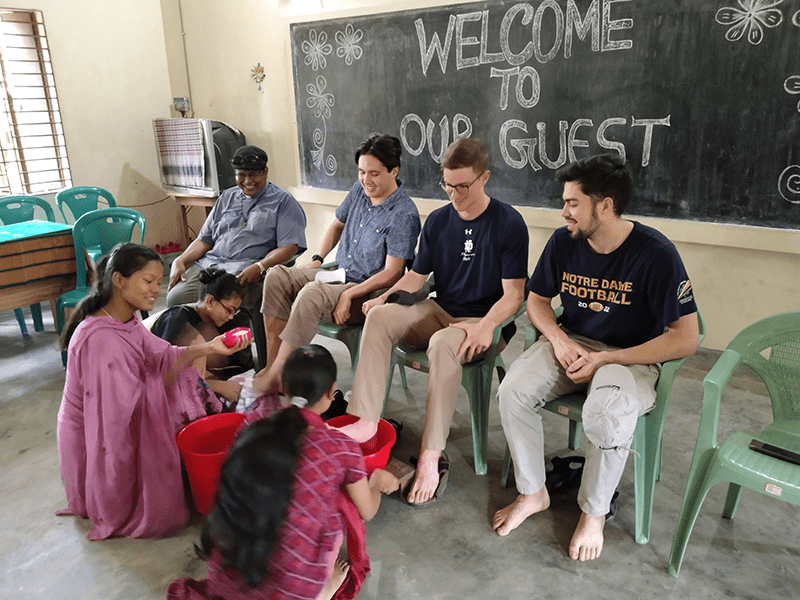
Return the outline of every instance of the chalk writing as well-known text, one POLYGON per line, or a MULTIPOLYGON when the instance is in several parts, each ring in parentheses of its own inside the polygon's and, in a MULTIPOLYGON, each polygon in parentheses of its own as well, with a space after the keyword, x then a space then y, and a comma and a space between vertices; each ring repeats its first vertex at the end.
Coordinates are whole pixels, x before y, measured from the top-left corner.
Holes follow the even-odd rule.
POLYGON ((427 75, 431 63, 436 56, 442 73, 446 73, 451 49, 455 44, 455 66, 457 70, 505 61, 511 66, 519 66, 534 58, 540 63, 550 62, 563 50, 566 59, 572 55, 573 33, 583 42, 589 35, 592 51, 628 50, 632 48, 634 42, 629 39, 612 39, 612 33, 633 28, 633 18, 612 19, 612 5, 632 0, 592 0, 582 19, 575 0, 566 0, 566 11, 554 0, 544 0, 535 9, 528 3, 515 4, 507 10, 501 21, 498 38, 499 52, 489 52, 490 41, 489 10, 450 15, 443 43, 439 32, 435 31, 431 34, 429 43, 423 18, 414 20, 423 74, 427 75), (530 39, 523 48, 516 52, 511 47, 511 27, 522 27, 530 25, 530 39), (470 23, 480 23, 480 38, 467 34, 470 23), (549 48, 543 46, 543 30, 552 36, 549 48), (471 47, 477 47, 477 52, 470 53, 471 47))
MULTIPOLYGON (((450 142, 450 128, 447 116, 443 116, 439 121, 440 139, 439 152, 434 151, 434 136, 436 125, 430 118, 426 124, 418 115, 411 113, 404 116, 400 125, 400 139, 406 151, 413 156, 420 156, 427 145, 431 158, 439 164, 445 151, 450 142), (419 138, 419 143, 415 146, 411 140, 419 138), (412 136, 412 124, 418 130, 412 136)), ((471 136, 473 129, 471 121, 467 116, 459 113, 453 117, 453 141, 471 136)))
MULTIPOLYGON (((589 147, 588 139, 579 138, 579 129, 583 127, 594 127, 593 119, 576 119, 571 125, 566 121, 559 121, 558 130, 559 152, 558 157, 552 160, 547 153, 547 124, 542 122, 536 123, 537 137, 516 137, 509 134, 514 130, 520 130, 524 134, 528 133, 527 123, 517 119, 510 119, 504 122, 499 133, 499 143, 502 157, 505 163, 515 169, 523 169, 527 164, 535 171, 540 171, 543 165, 551 169, 557 169, 565 164, 576 160, 575 147, 589 147), (508 147, 515 149, 516 153, 512 153, 508 147)), ((648 166, 650 159, 650 154, 655 126, 670 126, 670 115, 660 119, 639 119, 631 117, 631 127, 644 127, 643 147, 641 159, 642 166, 648 166)), ((611 126, 627 125, 627 119, 617 117, 603 120, 598 127, 595 138, 600 147, 618 152, 622 158, 626 160, 626 150, 623 143, 608 138, 606 132, 611 126)))

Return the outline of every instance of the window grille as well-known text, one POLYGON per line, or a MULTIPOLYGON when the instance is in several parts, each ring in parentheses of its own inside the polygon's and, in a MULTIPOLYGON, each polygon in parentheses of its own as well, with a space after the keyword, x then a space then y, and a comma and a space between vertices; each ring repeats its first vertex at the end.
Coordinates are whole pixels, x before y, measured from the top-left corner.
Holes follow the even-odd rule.
POLYGON ((64 134, 47 38, 41 11, 0 9, 0 194, 41 194, 72 186, 64 134))

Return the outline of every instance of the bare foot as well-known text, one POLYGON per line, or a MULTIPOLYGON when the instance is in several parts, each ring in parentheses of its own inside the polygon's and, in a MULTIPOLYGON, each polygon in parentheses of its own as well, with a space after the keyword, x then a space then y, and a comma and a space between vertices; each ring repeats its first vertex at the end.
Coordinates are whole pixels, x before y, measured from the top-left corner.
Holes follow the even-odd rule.
POLYGON ((342 584, 344 581, 349 570, 349 564, 346 559, 339 557, 335 563, 333 571, 329 579, 315 600, 330 600, 342 584))
POLYGON ((494 530, 501 536, 506 536, 523 522, 528 517, 538 512, 546 510, 550 505, 550 499, 545 485, 538 492, 529 495, 523 494, 518 495, 513 503, 495 513, 492 524, 494 530))
POLYGON ((598 558, 601 553, 604 539, 603 534, 603 530, 605 522, 605 515, 595 516, 582 512, 577 526, 569 546, 569 554, 572 559, 583 561, 592 560, 598 558))
POLYGON ((265 369, 258 372, 253 378, 253 389, 256 393, 257 396, 267 395, 280 392, 281 390, 280 374, 272 369, 267 370, 265 369))
POLYGON ((358 420, 350 424, 337 427, 338 430, 347 435, 359 443, 365 443, 374 437, 377 433, 379 423, 360 418, 358 420))
POLYGON ((439 468, 438 464, 441 451, 429 450, 422 450, 421 454, 417 462, 415 478, 407 497, 408 502, 414 504, 419 504, 427 502, 432 498, 439 483, 439 468))

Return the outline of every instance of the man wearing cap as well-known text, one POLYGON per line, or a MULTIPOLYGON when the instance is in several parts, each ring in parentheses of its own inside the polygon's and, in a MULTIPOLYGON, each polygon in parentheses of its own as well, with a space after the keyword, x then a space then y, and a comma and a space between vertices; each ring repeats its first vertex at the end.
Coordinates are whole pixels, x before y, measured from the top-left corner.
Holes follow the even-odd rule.
POLYGON ((514 502, 494 515, 493 528, 504 537, 534 513, 545 510, 551 502, 545 485, 544 445, 540 408, 547 402, 575 390, 588 389, 581 417, 589 443, 577 502, 582 512, 569 546, 569 557, 583 561, 598 558, 602 549, 605 517, 625 466, 638 417, 654 407, 660 363, 694 354, 698 343, 698 323, 691 285, 677 250, 669 240, 654 229, 621 217, 628 204, 634 184, 624 159, 608 154, 585 158, 560 169, 555 178, 563 184, 563 215, 568 225, 554 231, 528 284, 527 315, 543 336, 513 363, 498 391, 502 424, 514 463, 516 483, 519 495, 514 502), (564 313, 558 324, 550 300, 559 294, 564 313))
MULTIPOLYGON (((259 147, 247 145, 237 149, 230 161, 235 170, 237 186, 227 189, 220 195, 196 238, 172 264, 166 303, 168 307, 197 301, 200 289, 199 275, 202 268, 215 267, 235 274, 246 289, 242 305, 249 310, 260 308, 263 276, 270 267, 286 262, 306 246, 305 233, 306 219, 302 208, 292 195, 268 181, 267 153, 259 147)), ((246 315, 242 324, 247 324, 246 315)))

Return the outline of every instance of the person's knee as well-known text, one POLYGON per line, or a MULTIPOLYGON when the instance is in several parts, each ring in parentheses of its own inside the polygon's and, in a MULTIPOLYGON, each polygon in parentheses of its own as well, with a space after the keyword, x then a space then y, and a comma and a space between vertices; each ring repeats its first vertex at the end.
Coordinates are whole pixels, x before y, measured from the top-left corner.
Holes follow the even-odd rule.
POLYGON ((451 327, 444 327, 433 334, 429 340, 427 354, 432 361, 434 356, 445 356, 456 361, 458 349, 466 336, 464 331, 460 329, 451 327))

